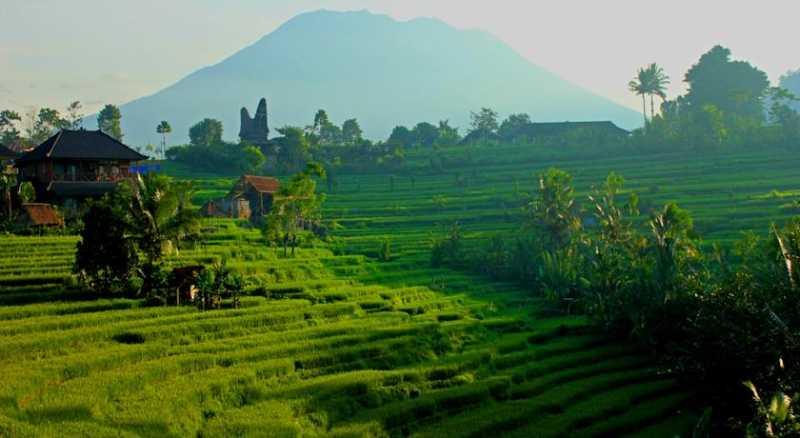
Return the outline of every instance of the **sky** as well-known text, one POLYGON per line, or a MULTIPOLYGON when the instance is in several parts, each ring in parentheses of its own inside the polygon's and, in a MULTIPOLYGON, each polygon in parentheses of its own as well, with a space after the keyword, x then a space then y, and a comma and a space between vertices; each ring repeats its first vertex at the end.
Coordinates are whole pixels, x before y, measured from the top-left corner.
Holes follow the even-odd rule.
POLYGON ((800 0, 675 0, 667 1, 637 0, 224 0, 0 0, 0 109, 11 108, 23 113, 35 107, 47 106, 62 109, 75 99, 83 102, 86 114, 107 103, 120 104, 158 91, 199 68, 216 63, 267 34, 298 13, 320 9, 343 10, 369 10, 403 20, 432 16, 460 29, 482 29, 504 41, 529 60, 574 83, 637 110, 641 101, 627 91, 627 83, 641 66, 654 61, 663 66, 672 79, 670 95, 684 92, 683 74, 705 52, 718 43, 732 49, 734 58, 747 60, 768 73, 771 80, 776 81, 787 71, 800 68, 796 22, 800 15, 800 0))

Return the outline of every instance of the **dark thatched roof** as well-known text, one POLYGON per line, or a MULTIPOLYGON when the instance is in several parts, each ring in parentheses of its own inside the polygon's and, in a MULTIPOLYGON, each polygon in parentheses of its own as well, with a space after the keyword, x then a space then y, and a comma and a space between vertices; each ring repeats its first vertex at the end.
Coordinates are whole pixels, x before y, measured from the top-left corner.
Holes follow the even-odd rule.
POLYGON ((59 214, 52 205, 43 203, 25 203, 27 204, 22 204, 21 209, 24 218, 30 225, 41 226, 59 226, 63 225, 63 220, 59 214))
POLYGON ((589 130, 597 132, 603 132, 623 136, 630 134, 629 131, 620 128, 610 121, 588 121, 586 122, 567 122, 533 123, 522 129, 522 134, 531 138, 557 136, 571 131, 580 130, 589 130))
POLYGON ((77 130, 62 130, 31 151, 16 159, 17 163, 21 163, 46 159, 124 160, 137 161, 145 160, 148 158, 101 131, 77 130))

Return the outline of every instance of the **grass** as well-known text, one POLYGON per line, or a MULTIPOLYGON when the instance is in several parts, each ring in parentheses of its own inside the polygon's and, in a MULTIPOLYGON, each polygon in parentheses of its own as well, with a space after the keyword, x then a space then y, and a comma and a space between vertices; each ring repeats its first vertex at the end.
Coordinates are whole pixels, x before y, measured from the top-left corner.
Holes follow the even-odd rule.
MULTIPOLYGON (((0 436, 247 436, 268 433, 277 436, 489 435, 528 436, 670 436, 691 434, 699 409, 691 391, 658 371, 650 359, 631 346, 604 338, 583 317, 550 315, 539 300, 518 286, 429 265, 429 241, 452 221, 460 221, 469 246, 499 232, 514 232, 524 192, 535 189, 536 174, 555 164, 573 173, 580 198, 612 170, 627 178, 627 190, 639 193, 644 211, 673 199, 692 213, 705 244, 730 244, 745 229, 765 233, 770 223, 793 217, 798 186, 794 174, 799 158, 765 151, 707 156, 604 157, 596 152, 591 159, 571 159, 563 154, 531 154, 520 146, 487 149, 466 147, 447 152, 453 157, 445 174, 427 171, 428 151, 412 151, 407 158, 415 177, 396 176, 393 189, 388 174, 339 175, 337 191, 328 194, 325 215, 340 222, 331 242, 304 245, 293 258, 265 245, 259 231, 240 221, 214 219, 204 220, 205 242, 169 258, 171 266, 224 260, 249 280, 242 309, 201 312, 189 307, 147 308, 138 300, 93 295, 80 289, 70 272, 77 237, 0 237, 0 425, 0 436), (378 261, 383 243, 391 242, 391 260, 378 261)), ((195 180, 198 202, 224 193, 236 177, 195 174, 188 169, 167 166, 170 173, 195 180)))

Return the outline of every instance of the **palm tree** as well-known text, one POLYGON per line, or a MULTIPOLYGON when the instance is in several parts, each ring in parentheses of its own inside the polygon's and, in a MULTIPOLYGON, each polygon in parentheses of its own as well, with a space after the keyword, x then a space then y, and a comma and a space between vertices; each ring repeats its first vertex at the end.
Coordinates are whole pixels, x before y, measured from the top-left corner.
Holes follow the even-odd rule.
POLYGON ((647 116, 646 103, 646 97, 649 93, 649 81, 646 70, 640 67, 635 78, 629 82, 628 86, 630 91, 642 97, 644 124, 646 127, 648 122, 647 116))
POLYGON ((652 120, 655 114, 654 103, 654 96, 660 96, 663 101, 666 97, 666 87, 670 82, 669 78, 661 67, 654 63, 652 63, 646 67, 639 69, 635 78, 629 82, 629 90, 642 97, 643 107, 643 113, 645 124, 648 122, 646 109, 647 105, 646 97, 650 96, 650 119, 652 120))
POLYGON ((161 121, 156 130, 158 134, 161 134, 162 138, 161 150, 161 154, 162 158, 165 157, 166 147, 166 135, 171 133, 172 129, 170 125, 167 121, 161 121))
POLYGON ((651 63, 645 70, 649 85, 649 91, 651 110, 651 121, 654 117, 654 96, 659 96, 662 100, 662 101, 666 99, 666 87, 671 81, 662 68, 655 63, 651 63))
POLYGON ((156 282, 151 277, 156 271, 155 267, 164 255, 178 248, 180 241, 197 234, 199 227, 196 215, 190 208, 191 184, 175 182, 165 175, 149 174, 143 177, 139 174, 130 184, 130 201, 129 205, 131 236, 145 256, 147 261, 142 273, 144 278, 143 293, 149 294, 156 282))

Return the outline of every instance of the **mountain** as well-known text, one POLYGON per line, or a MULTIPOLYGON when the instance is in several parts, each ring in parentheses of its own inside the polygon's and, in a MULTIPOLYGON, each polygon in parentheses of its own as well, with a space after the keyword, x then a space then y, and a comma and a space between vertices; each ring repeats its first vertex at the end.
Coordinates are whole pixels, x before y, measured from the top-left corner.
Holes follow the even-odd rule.
POLYGON ((135 100, 121 107, 126 143, 137 145, 159 141, 154 129, 160 120, 168 120, 173 128, 172 143, 187 142, 189 126, 206 117, 223 120, 226 139, 235 139, 239 130, 239 109, 246 105, 252 114, 260 97, 268 99, 271 130, 286 125, 304 126, 311 123, 316 110, 324 108, 335 123, 353 117, 358 119, 368 138, 385 139, 395 125, 448 119, 464 133, 469 124, 469 112, 487 106, 505 115, 514 112, 527 112, 537 121, 556 121, 611 120, 623 127, 632 128, 640 125, 641 116, 636 112, 576 86, 529 62, 504 43, 482 31, 456 29, 438 20, 426 18, 402 21, 364 11, 356 12, 317 11, 299 15, 256 42, 215 65, 203 68, 155 94, 135 100))

